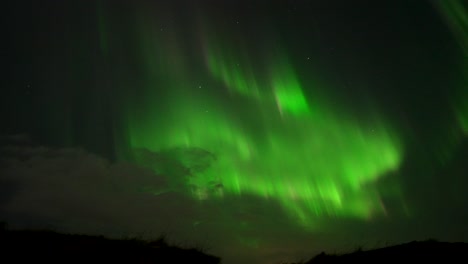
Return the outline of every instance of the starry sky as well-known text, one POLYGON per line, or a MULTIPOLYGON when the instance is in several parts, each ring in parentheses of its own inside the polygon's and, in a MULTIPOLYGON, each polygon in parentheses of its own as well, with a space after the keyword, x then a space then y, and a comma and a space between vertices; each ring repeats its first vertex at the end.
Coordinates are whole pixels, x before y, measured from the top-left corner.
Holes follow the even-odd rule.
POLYGON ((65 232, 101 234, 116 238, 134 236, 149 238, 166 234, 170 242, 205 248, 207 252, 222 257, 224 263, 271 263, 305 260, 322 251, 337 253, 431 238, 447 241, 468 241, 468 176, 468 4, 462 0, 445 1, 367 0, 276 0, 272 1, 156 0, 28 1, 5 3, 2 16, 0 124, 0 219, 14 228, 49 228, 65 232))

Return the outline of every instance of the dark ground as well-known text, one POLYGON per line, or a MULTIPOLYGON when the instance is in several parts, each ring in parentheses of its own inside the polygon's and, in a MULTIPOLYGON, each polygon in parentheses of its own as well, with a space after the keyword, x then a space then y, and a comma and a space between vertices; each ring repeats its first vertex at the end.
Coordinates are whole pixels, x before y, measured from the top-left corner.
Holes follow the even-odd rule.
MULTIPOLYGON (((109 239, 102 236, 95 236, 59 233, 47 230, 8 230, 3 227, 0 231, 0 263, 116 263, 193 263, 216 264, 221 263, 221 258, 203 253, 200 249, 192 248, 183 248, 167 244, 163 237, 153 241, 146 241, 135 239, 109 239)), ((409 243, 364 251, 360 249, 352 253, 339 255, 330 255, 323 252, 303 264, 340 263, 396 263, 401 262, 405 263, 409 261, 416 263, 468 263, 468 243, 456 243, 440 242, 433 240, 415 241, 409 243)))
POLYGON ((425 241, 414 241, 409 243, 393 246, 383 248, 364 251, 358 250, 352 253, 340 255, 330 255, 322 253, 309 260, 304 264, 338 263, 400 263, 468 263, 468 243, 456 243, 440 242, 432 240, 425 241))
POLYGON ((20 230, 15 231, 3 230, 0 233, 0 263, 111 263, 181 263, 197 263, 216 264, 220 263, 220 258, 206 254, 197 249, 184 249, 179 247, 168 245, 163 238, 155 241, 145 241, 134 239, 113 240, 100 236, 96 236, 63 234, 52 231, 20 230))

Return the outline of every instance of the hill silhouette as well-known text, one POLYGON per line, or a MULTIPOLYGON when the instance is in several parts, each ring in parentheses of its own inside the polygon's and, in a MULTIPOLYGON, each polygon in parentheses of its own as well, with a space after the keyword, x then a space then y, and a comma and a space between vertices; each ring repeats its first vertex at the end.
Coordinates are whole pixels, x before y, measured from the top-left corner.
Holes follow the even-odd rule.
MULTIPOLYGON (((134 263, 141 264, 164 263, 193 263, 216 264, 221 263, 221 258, 207 254, 196 248, 183 248, 167 244, 164 237, 151 241, 135 239, 110 239, 103 236, 97 236, 74 234, 65 234, 47 230, 6 230, 3 225, 0 229, 0 263, 31 263, 35 262, 56 263, 134 263)), ((306 262, 299 262, 303 264, 370 263, 394 263, 412 261, 419 263, 468 263, 468 243, 457 242, 459 243, 440 242, 434 240, 414 241, 409 243, 369 250, 358 249, 354 252, 340 255, 321 253, 306 262)))
POLYGON ((219 257, 206 254, 195 248, 186 249, 175 246, 168 245, 163 238, 153 241, 146 241, 134 239, 109 239, 102 236, 96 236, 58 233, 53 231, 25 230, 6 230, 4 229, 0 231, 0 262, 5 263, 116 263, 139 263, 143 264, 160 263, 196 263, 217 264, 221 262, 219 257))
POLYGON ((337 255, 329 255, 323 252, 305 263, 306 264, 358 263, 394 263, 410 261, 416 261, 416 263, 468 263, 468 243, 458 243, 440 242, 433 240, 428 240, 426 241, 415 241, 408 243, 382 248, 363 251, 364 250, 358 250, 352 253, 337 255))

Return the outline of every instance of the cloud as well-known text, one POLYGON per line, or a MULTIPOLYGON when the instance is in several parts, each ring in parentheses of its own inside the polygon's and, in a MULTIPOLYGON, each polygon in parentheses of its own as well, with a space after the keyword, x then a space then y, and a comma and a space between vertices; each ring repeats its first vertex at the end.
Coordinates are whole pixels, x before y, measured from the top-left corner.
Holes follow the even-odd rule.
POLYGON ((155 190, 168 190, 167 176, 156 175, 152 170, 124 162, 113 163, 101 157, 81 149, 69 148, 54 148, 29 144, 18 144, 10 140, 0 146, 0 192, 0 216, 13 228, 50 228, 63 232, 96 234, 114 237, 131 236, 142 236, 146 238, 155 238, 165 233, 170 241, 188 246, 197 245, 221 256, 225 255, 232 260, 236 258, 251 258, 251 251, 267 245, 287 229, 287 219, 277 214, 279 206, 254 197, 243 197, 215 200, 197 201, 183 192, 173 191, 165 191, 155 195, 155 190), (279 225, 283 225, 283 231, 275 231, 279 225), (236 255, 237 250, 244 250, 244 254, 236 255), (277 215, 273 220, 271 215, 277 215))
POLYGON ((49 221, 51 225, 60 228, 80 229, 84 232, 95 231, 100 232, 99 228, 110 226, 114 229, 124 226, 132 226, 146 219, 149 211, 165 210, 159 205, 163 203, 170 206, 175 206, 174 201, 166 201, 168 195, 160 197, 141 192, 142 187, 151 188, 164 188, 166 181, 151 171, 128 163, 111 163, 103 158, 80 149, 50 148, 42 146, 25 146, 5 145, 0 148, 1 158, 1 171, 0 182, 9 184, 2 184, 2 190, 7 188, 10 192, 7 199, 2 197, 3 202, 1 210, 5 214, 11 216, 24 216, 33 217, 44 222, 49 221))

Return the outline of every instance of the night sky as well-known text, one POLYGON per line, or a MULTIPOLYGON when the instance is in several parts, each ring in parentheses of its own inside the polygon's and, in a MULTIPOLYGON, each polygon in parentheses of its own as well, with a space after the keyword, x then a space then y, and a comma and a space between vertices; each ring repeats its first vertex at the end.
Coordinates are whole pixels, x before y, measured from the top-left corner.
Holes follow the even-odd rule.
POLYGON ((307 259, 320 252, 343 253, 360 247, 371 248, 430 238, 446 241, 468 241, 468 2, 461 0, 432 1, 384 0, 299 0, 251 1, 177 0, 117 1, 113 0, 41 1, 27 0, 2 5, 0 123, 0 220, 7 222, 11 228, 49 228, 63 232, 98 234, 117 238, 136 236, 148 238, 166 234, 170 242, 188 246, 197 245, 222 258, 224 263, 274 263, 307 259))

